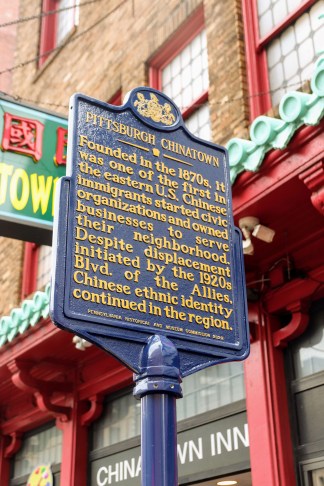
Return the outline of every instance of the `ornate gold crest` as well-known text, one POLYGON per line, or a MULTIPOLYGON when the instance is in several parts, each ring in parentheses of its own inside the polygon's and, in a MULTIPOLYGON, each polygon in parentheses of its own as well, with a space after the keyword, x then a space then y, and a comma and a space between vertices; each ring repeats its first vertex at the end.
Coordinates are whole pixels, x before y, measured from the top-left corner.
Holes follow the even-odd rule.
POLYGON ((134 101, 134 106, 137 107, 137 111, 144 117, 152 119, 155 122, 160 122, 166 125, 171 125, 175 121, 175 117, 172 111, 172 106, 168 103, 164 103, 164 105, 161 105, 156 95, 150 92, 150 99, 145 99, 145 96, 141 93, 137 93, 138 100, 134 101))

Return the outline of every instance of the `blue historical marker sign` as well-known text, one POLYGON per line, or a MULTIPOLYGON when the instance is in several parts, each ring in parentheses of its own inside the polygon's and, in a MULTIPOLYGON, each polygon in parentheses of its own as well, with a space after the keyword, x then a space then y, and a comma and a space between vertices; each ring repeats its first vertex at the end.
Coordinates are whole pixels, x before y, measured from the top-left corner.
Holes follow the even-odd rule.
POLYGON ((72 99, 69 133, 67 176, 61 179, 55 224, 54 244, 56 267, 52 288, 51 315, 56 324, 106 349, 135 371, 139 370, 140 354, 149 337, 156 334, 168 337, 178 349, 182 376, 209 365, 230 360, 242 360, 248 355, 249 347, 243 263, 240 234, 233 224, 229 175, 226 150, 222 147, 195 137, 186 129, 179 110, 169 98, 155 90, 142 87, 131 91, 124 106, 117 107, 77 94, 72 99))

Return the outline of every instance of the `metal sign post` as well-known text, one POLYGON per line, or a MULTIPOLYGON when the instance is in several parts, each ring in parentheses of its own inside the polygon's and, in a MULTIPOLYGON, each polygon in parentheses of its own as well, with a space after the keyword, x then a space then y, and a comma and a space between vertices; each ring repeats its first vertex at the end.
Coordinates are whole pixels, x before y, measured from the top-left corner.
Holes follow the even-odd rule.
POLYGON ((142 467, 143 486, 168 486, 177 484, 175 399, 181 396, 180 382, 183 377, 217 363, 245 359, 249 352, 249 339, 241 235, 233 224, 229 170, 225 148, 197 138, 186 129, 178 108, 167 96, 153 89, 143 87, 132 90, 123 106, 112 106, 82 95, 72 97, 68 150, 67 173, 58 186, 53 247, 55 260, 50 309, 52 319, 57 325, 78 335, 112 354, 135 373, 135 396, 142 401, 142 467))
POLYGON ((179 356, 176 348, 171 341, 164 336, 155 335, 150 338, 144 350, 142 360, 142 372, 135 376, 136 385, 134 391, 134 396, 141 399, 142 424, 141 428, 142 478, 142 486, 174 486, 178 485, 177 462, 177 439, 176 416, 176 399, 182 397, 180 382, 179 356))

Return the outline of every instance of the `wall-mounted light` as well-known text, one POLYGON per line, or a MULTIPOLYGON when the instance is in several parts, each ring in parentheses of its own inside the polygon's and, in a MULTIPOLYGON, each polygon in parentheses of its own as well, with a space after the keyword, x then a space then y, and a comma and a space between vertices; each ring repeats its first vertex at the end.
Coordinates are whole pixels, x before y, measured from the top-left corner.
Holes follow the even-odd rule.
POLYGON ((237 481, 233 480, 229 480, 225 481, 221 481, 216 483, 217 485, 218 486, 225 486, 236 485, 238 484, 237 481))
POLYGON ((239 220, 239 226, 245 239, 243 242, 243 253, 249 255, 253 255, 254 251, 253 244, 251 239, 251 235, 265 242, 270 243, 272 242, 275 234, 274 230, 261 224, 258 218, 254 217, 244 217, 239 220))

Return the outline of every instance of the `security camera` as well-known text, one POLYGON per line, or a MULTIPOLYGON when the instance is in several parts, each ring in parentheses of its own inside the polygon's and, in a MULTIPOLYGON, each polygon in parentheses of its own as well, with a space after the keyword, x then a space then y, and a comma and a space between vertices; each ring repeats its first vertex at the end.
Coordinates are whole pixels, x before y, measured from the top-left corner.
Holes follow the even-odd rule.
POLYGON ((275 233, 275 231, 267 227, 260 224, 259 224, 257 225, 256 225, 253 231, 252 235, 257 238, 268 243, 272 243, 275 233))
POLYGON ((251 256, 254 252, 253 245, 251 241, 251 235, 267 243, 271 243, 275 235, 275 231, 261 224, 258 218, 249 216, 239 219, 239 226, 245 239, 243 242, 243 253, 251 256))

